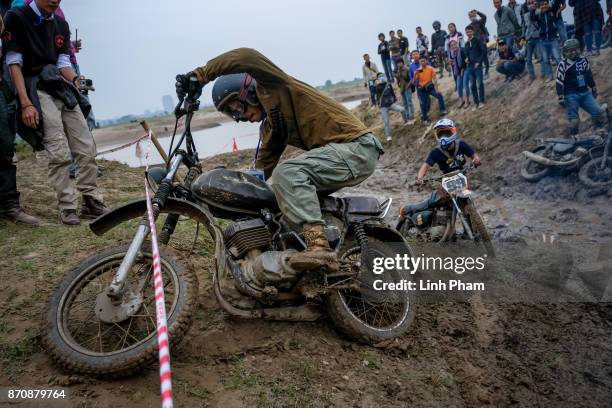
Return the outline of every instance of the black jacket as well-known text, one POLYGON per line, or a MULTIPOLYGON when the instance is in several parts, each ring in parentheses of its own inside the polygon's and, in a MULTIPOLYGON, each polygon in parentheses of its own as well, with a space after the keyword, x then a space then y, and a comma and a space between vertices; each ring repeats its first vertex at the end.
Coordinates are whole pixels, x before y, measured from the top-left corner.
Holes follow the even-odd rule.
POLYGON ((588 61, 585 57, 581 57, 574 61, 564 57, 559 64, 557 68, 556 89, 559 96, 586 92, 591 88, 595 88, 595 84, 592 72, 588 61), (584 83, 580 84, 578 79, 579 75, 582 75, 584 79, 584 83))
POLYGON ((476 63, 482 63, 487 56, 487 52, 486 47, 483 42, 474 36, 471 40, 467 40, 464 48, 465 48, 466 59, 468 67, 473 68, 476 63))
POLYGON ((439 48, 445 49, 446 44, 447 32, 443 30, 439 30, 441 31, 434 32, 431 36, 431 53, 434 54, 438 49, 439 48))
MULTIPOLYGON (((38 94, 39 89, 60 100, 70 109, 74 109, 78 103, 85 118, 90 113, 91 106, 87 99, 72 85, 64 80, 56 66, 52 65, 45 65, 39 75, 29 76, 25 77, 26 90, 31 101, 34 106, 38 111, 40 120, 38 125, 35 129, 25 125, 22 120, 21 115, 17 115, 17 130, 20 136, 33 147, 36 152, 44 149, 43 142, 43 119, 42 110, 38 94)), ((21 105, 18 110, 21 111, 21 105)))

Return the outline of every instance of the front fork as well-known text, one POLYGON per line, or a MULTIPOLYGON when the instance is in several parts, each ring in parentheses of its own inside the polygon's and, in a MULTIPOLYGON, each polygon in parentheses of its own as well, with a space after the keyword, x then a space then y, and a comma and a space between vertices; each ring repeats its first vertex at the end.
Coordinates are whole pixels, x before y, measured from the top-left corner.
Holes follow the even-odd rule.
POLYGON ((465 233, 466 231, 470 240, 474 240, 474 236, 470 226, 468 224, 464 214, 458 204, 455 196, 451 195, 451 199, 453 203, 455 211, 463 226, 465 233))
MULTIPOLYGON (((139 256, 142 245, 150 232, 148 217, 148 213, 145 213, 140 223, 137 231, 107 291, 108 296, 115 301, 120 301, 125 288, 125 282, 131 269, 139 256)), ((158 217, 163 206, 170 193, 172 184, 179 167, 183 160, 184 154, 178 153, 171 161, 170 168, 166 176, 162 181, 155 196, 152 201, 154 222, 158 217)), ((166 231, 166 227, 172 214, 168 218, 162 232, 166 231)), ((175 222, 171 229, 173 231, 176 224, 175 222)), ((175 219, 178 220, 178 214, 175 219)))

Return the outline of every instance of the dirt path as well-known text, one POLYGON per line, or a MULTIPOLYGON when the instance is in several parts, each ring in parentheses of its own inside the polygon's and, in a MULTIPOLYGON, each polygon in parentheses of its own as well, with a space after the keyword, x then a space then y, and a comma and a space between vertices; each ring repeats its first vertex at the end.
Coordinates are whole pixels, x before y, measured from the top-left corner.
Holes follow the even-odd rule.
MULTIPOLYGON (((298 324, 230 319, 221 312, 211 292, 210 271, 212 264, 210 247, 205 242, 189 257, 200 281, 200 305, 185 343, 173 350, 173 379, 177 406, 244 407, 328 406, 377 407, 471 407, 475 406, 568 407, 610 407, 612 380, 612 287, 602 294, 603 301, 572 303, 513 302, 497 303, 478 298, 460 302, 425 303, 419 306, 413 328, 396 342, 383 348, 367 347, 342 338, 327 321, 298 324)), ((158 376, 155 366, 136 376, 119 380, 102 380, 62 373, 39 346, 40 325, 47 298, 64 272, 98 249, 130 238, 131 230, 117 230, 102 238, 94 237, 85 226, 69 229, 55 225, 54 197, 46 182, 45 166, 23 151, 18 165, 20 186, 26 206, 49 223, 40 229, 25 229, 0 221, 0 250, 8 255, 0 266, 0 279, 3 283, 0 299, 0 359, 2 367, 1 386, 40 388, 48 386, 65 386, 70 396, 61 406, 86 407, 149 407, 159 405, 158 376)), ((573 249, 586 243, 608 248, 612 240, 610 194, 592 197, 578 185, 575 175, 528 184, 517 178, 517 153, 534 140, 529 125, 544 135, 548 125, 541 118, 557 115, 543 101, 538 116, 526 116, 524 110, 511 114, 512 132, 505 131, 482 116, 486 113, 456 113, 465 135, 482 151, 484 165, 474 178, 478 206, 497 243, 516 240, 549 245, 562 243, 573 249)), ((424 195, 408 188, 423 155, 431 146, 424 126, 409 129, 396 126, 393 140, 373 176, 352 192, 393 196, 394 202, 388 221, 393 223, 400 203, 422 199, 424 195)), ((141 171, 105 161, 106 170, 101 185, 112 206, 141 196, 141 171)), ((181 222, 172 246, 183 249, 191 247, 195 226, 181 222)), ((223 163, 237 168, 252 157, 248 151, 235 156, 223 155, 205 165, 210 168, 223 163)), ((500 91, 500 84, 492 81, 490 92, 502 101, 489 103, 490 110, 502 109, 503 99, 523 92, 517 87, 510 96, 500 91)), ((380 118, 364 109, 364 119, 379 128, 380 118)), ((610 95, 610 84, 600 84, 600 93, 610 95)), ((610 267, 605 257, 596 261, 610 267)), ((524 93, 536 94, 542 90, 531 89, 524 93)))

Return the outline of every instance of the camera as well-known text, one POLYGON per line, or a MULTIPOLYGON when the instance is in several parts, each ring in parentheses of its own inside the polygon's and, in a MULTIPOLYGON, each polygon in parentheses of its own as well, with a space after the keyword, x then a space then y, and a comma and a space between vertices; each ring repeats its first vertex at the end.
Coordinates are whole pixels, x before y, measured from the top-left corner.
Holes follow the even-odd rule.
POLYGON ((93 87, 93 82, 91 79, 81 78, 79 80, 79 89, 84 90, 90 91, 94 91, 95 89, 94 85, 93 87))

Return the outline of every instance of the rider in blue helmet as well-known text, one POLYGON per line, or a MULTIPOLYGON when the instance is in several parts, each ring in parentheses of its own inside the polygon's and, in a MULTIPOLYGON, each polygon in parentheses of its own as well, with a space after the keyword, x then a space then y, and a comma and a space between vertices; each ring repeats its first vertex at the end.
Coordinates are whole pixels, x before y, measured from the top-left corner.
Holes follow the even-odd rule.
POLYGON ((476 168, 481 164, 480 159, 473 148, 469 144, 464 141, 459 139, 457 128, 455 122, 450 119, 441 119, 435 124, 433 129, 438 145, 435 149, 431 150, 418 172, 416 181, 417 185, 421 185, 423 180, 430 168, 437 164, 442 173, 446 174, 456 170, 461 170, 466 162, 466 156, 471 159, 476 168))
MULTIPOLYGON (((454 121, 450 119, 440 119, 434 126, 434 133, 438 146, 431 151, 422 165, 417 174, 416 185, 420 187, 423 183, 423 180, 430 168, 437 164, 443 174, 463 169, 466 161, 466 156, 470 158, 475 167, 478 167, 481 163, 480 159, 473 148, 464 141, 459 139, 456 125, 454 121)), ((403 206, 400 210, 400 217, 411 216, 415 208, 428 208, 440 205, 445 199, 445 194, 438 186, 425 201, 417 204, 403 206)))

